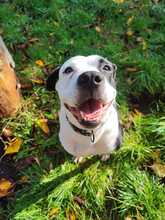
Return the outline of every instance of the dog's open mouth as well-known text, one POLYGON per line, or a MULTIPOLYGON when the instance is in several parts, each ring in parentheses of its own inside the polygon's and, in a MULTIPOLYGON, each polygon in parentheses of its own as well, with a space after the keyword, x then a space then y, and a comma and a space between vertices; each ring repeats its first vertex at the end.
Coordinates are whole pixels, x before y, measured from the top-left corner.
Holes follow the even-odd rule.
POLYGON ((112 103, 112 101, 108 103, 105 104, 102 100, 93 99, 89 99, 77 107, 73 107, 68 105, 69 104, 65 104, 65 107, 76 117, 78 121, 82 121, 82 120, 90 122, 97 121, 95 122, 99 122, 102 117, 104 113, 112 103))

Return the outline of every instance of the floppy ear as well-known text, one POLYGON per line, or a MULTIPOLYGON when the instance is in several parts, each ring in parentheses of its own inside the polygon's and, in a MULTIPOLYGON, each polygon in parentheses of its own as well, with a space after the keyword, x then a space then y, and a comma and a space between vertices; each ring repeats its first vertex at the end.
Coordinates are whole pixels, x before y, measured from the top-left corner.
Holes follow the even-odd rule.
POLYGON ((112 64, 113 68, 113 78, 115 81, 116 77, 117 65, 116 64, 112 64))
POLYGON ((111 76, 111 84, 115 89, 116 87, 116 74, 117 68, 116 64, 112 64, 113 70, 113 72, 111 76))
POLYGON ((50 91, 51 91, 55 90, 55 86, 57 81, 58 81, 59 77, 59 74, 60 66, 58 67, 51 73, 46 81, 46 88, 50 91))

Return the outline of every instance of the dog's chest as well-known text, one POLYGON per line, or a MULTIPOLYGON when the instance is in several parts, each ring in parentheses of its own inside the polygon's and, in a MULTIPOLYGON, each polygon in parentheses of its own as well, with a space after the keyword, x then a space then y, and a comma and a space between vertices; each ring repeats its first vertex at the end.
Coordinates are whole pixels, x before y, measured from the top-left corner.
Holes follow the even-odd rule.
POLYGON ((113 115, 113 120, 108 119, 107 121, 102 128, 97 130, 94 133, 94 137, 95 141, 93 144, 92 139, 93 138, 89 136, 85 136, 74 131, 63 117, 62 118, 60 125, 60 132, 59 134, 60 140, 62 144, 66 151, 75 156, 79 156, 96 155, 106 154, 112 152, 116 146, 115 145, 117 139, 119 134, 119 129, 117 113, 113 115))

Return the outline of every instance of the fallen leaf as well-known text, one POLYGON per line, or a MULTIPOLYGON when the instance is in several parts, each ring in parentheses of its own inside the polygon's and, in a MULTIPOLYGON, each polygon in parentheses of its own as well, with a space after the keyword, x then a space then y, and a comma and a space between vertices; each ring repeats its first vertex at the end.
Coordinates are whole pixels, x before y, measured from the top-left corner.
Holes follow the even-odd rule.
POLYGON ((13 183, 7 179, 3 178, 1 179, 0 180, 0 198, 4 197, 10 194, 12 189, 13 189, 14 185, 14 183, 13 183))
POLYGON ((98 26, 95 27, 96 32, 100 33, 101 32, 101 28, 98 26))
POLYGON ((21 176, 19 180, 19 183, 25 183, 29 182, 29 177, 27 176, 21 176))
POLYGON ((31 38, 28 40, 31 44, 32 43, 39 41, 39 39, 35 37, 31 38))
POLYGON ((147 49, 147 43, 144 39, 142 42, 142 49, 145 50, 147 49))
POLYGON ((5 127, 2 131, 2 135, 7 138, 11 137, 13 134, 11 128, 5 127))
POLYGON ((152 153, 152 157, 154 160, 155 161, 158 163, 160 163, 160 149, 157 149, 152 153))
POLYGON ((38 165, 39 161, 35 158, 37 157, 31 156, 28 157, 19 159, 16 163, 16 166, 17 170, 21 170, 33 164, 33 163, 37 163, 38 165))
POLYGON ((69 210, 68 208, 66 211, 66 216, 67 220, 76 220, 76 217, 74 212, 69 210))
POLYGON ((42 130, 45 134, 49 134, 50 132, 47 122, 48 122, 48 120, 44 118, 40 118, 42 119, 38 119, 36 123, 37 123, 37 124, 42 130))
POLYGON ((130 16, 127 21, 127 25, 130 25, 132 22, 134 18, 134 16, 130 16))
POLYGON ((12 142, 8 142, 10 143, 5 147, 5 151, 4 155, 17 153, 20 149, 21 145, 23 141, 19 138, 15 138, 10 141, 12 142))
POLYGON ((114 0, 112 1, 119 4, 124 3, 125 0, 114 0))
POLYGON ((36 60, 35 63, 40 67, 44 67, 45 65, 43 60, 39 59, 40 60, 36 60))
POLYGON ((32 89, 33 88, 33 84, 30 82, 31 83, 22 82, 21 85, 21 89, 32 89))
POLYGON ((34 78, 36 79, 31 79, 32 82, 38 84, 43 85, 45 83, 44 79, 40 78, 34 78))
POLYGON ((130 37, 133 36, 134 32, 130 29, 128 29, 126 33, 126 35, 130 37))
POLYGON ((136 67, 127 67, 126 70, 126 72, 131 73, 133 72, 137 72, 138 70, 138 68, 136 67))
POLYGON ((152 166, 149 166, 152 168, 156 175, 162 178, 165 177, 165 164, 154 162, 152 166))
POLYGON ((48 217, 50 220, 54 218, 59 212, 59 208, 57 207, 55 208, 50 209, 49 214, 48 212, 48 217))
POLYGON ((142 216, 138 210, 137 209, 136 220, 144 220, 143 216, 142 216))
POLYGON ((74 202, 75 201, 80 205, 84 205, 85 203, 85 201, 81 198, 79 196, 75 196, 74 198, 74 202))
POLYGON ((129 216, 128 216, 124 219, 127 220, 131 220, 133 219, 129 216))

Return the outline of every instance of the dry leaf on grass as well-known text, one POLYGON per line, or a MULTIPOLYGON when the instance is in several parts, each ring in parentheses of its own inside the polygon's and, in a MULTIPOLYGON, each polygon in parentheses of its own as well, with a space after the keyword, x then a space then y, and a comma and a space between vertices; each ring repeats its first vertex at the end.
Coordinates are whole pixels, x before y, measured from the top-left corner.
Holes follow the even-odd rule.
POLYGON ((42 119, 38 119, 36 122, 37 124, 41 129, 44 133, 48 135, 50 132, 48 125, 48 120, 44 118, 40 118, 42 119))
POLYGON ((44 67, 45 65, 44 61, 40 59, 35 61, 36 65, 38 65, 40 67, 44 67))
POLYGON ((0 181, 0 198, 4 197, 10 194, 12 189, 13 189, 13 188, 15 184, 7 179, 3 178, 1 178, 0 181))
POLYGON ((3 156, 9 154, 13 154, 19 152, 22 142, 23 142, 22 139, 21 139, 17 137, 17 138, 12 139, 11 142, 10 141, 8 145, 6 145, 5 150, 5 152, 3 156))
POLYGON ((42 85, 45 83, 44 79, 40 78, 34 78, 36 79, 31 79, 32 82, 37 84, 42 85))
POLYGON ((59 208, 57 206, 56 208, 52 208, 49 210, 48 217, 50 220, 54 218, 59 212, 59 208))
POLYGON ((154 162, 152 166, 150 166, 157 176, 161 177, 161 178, 165 177, 165 164, 157 163, 159 162, 154 162))

